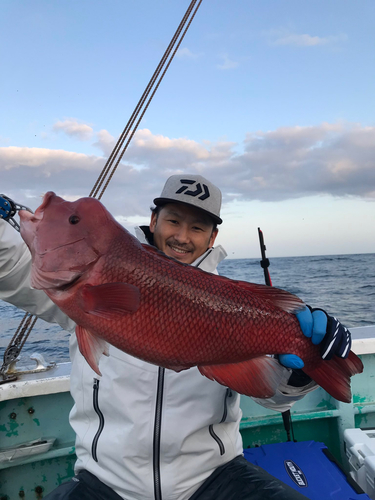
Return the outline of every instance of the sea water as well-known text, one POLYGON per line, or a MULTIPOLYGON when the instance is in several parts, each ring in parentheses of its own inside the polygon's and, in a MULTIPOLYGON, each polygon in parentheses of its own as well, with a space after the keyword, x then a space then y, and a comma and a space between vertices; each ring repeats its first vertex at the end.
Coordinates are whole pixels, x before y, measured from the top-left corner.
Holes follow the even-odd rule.
MULTIPOLYGON (((273 286, 287 290, 298 296, 311 306, 322 308, 337 318, 348 327, 375 325, 375 254, 358 254, 356 255, 335 255, 325 256, 272 258, 269 270, 273 286)), ((22 363, 35 352, 41 353, 47 361, 63 362, 69 360, 68 345, 69 333, 63 330, 57 324, 50 324, 38 319, 22 351, 22 363)), ((218 266, 219 273, 233 279, 264 284, 263 270, 260 266, 260 259, 226 259, 218 266)), ((1 366, 3 353, 13 336, 23 316, 24 312, 0 300, 0 364, 1 366)))

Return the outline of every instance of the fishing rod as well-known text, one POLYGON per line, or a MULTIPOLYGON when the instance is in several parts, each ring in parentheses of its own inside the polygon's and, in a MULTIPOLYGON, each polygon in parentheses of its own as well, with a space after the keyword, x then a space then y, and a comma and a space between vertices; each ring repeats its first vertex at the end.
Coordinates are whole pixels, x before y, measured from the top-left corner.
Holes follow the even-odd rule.
MULTIPOLYGON (((264 273, 265 282, 267 286, 273 286, 272 283, 269 271, 270 262, 266 255, 266 246, 264 240, 263 233, 258 226, 258 233, 260 245, 262 259, 260 263, 264 273)), ((293 435, 293 441, 295 441, 290 410, 285 410, 287 411, 281 412, 284 426, 287 436, 287 442, 291 441, 291 430, 293 435)))
POLYGON ((268 258, 266 256, 266 247, 264 243, 263 233, 259 227, 258 228, 258 232, 260 244, 261 253, 262 259, 260 262, 261 267, 263 268, 265 280, 266 285, 271 286, 272 286, 272 282, 270 276, 268 268, 270 266, 270 262, 268 258))

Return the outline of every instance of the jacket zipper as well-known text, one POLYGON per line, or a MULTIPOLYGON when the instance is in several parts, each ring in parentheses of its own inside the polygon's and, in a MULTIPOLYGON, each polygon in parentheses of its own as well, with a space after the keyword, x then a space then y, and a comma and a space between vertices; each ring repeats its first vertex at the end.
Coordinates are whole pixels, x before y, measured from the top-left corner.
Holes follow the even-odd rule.
POLYGON ((229 388, 227 388, 224 401, 224 409, 223 416, 220 422, 221 423, 225 421, 227 417, 227 399, 232 396, 232 390, 229 388))
POLYGON ((100 383, 99 379, 94 378, 93 393, 93 406, 95 411, 99 418, 99 426, 92 443, 92 456, 95 461, 98 462, 97 453, 97 447, 98 441, 104 427, 104 417, 99 407, 98 401, 99 383, 100 383))
MULTIPOLYGON (((209 432, 210 434, 217 443, 219 447, 220 453, 221 456, 225 453, 225 448, 224 444, 217 434, 215 433, 213 428, 213 424, 212 423, 209 427, 209 432)), ((226 420, 227 416, 227 399, 232 396, 232 393, 231 389, 227 388, 224 400, 224 409, 222 418, 220 422, 221 423, 222 423, 226 420)))
POLYGON ((161 431, 162 409, 164 386, 165 368, 159 367, 158 372, 157 395, 156 401, 155 418, 154 425, 153 448, 153 462, 154 484, 154 496, 155 500, 162 500, 161 486, 160 467, 160 453, 161 431))
POLYGON ((220 453, 220 455, 223 455, 225 452, 225 448, 223 443, 219 437, 214 431, 213 428, 213 424, 209 425, 209 432, 210 434, 217 443, 219 447, 220 453))
POLYGON ((202 262, 209 256, 212 251, 212 247, 210 250, 205 253, 200 261, 193 266, 195 267, 199 267, 202 262))
MULTIPOLYGON (((154 425, 153 448, 153 463, 154 485, 154 496, 155 500, 162 500, 161 484, 160 461, 160 453, 161 431, 162 409, 164 386, 165 368, 159 366, 158 373, 157 394, 154 425)), ((196 265, 197 268, 201 263, 211 252, 211 249, 196 265)), ((221 443, 220 440, 212 430, 213 433, 221 443)))

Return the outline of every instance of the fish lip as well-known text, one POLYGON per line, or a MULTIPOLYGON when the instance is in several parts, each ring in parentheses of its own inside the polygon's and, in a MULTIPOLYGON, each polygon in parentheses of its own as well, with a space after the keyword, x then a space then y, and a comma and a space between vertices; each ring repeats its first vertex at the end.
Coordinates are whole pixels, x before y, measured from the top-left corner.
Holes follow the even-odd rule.
POLYGON ((31 222, 33 223, 41 221, 43 218, 44 212, 53 197, 57 197, 55 193, 49 190, 44 196, 41 204, 34 213, 24 210, 20 210, 19 213, 21 223, 31 222))
POLYGON ((45 209, 48 205, 53 197, 56 197, 56 194, 52 191, 48 191, 44 196, 41 204, 38 208, 35 213, 42 211, 46 210, 45 209))
POLYGON ((50 203, 52 199, 52 198, 56 197, 56 194, 52 191, 48 191, 44 196, 41 204, 36 210, 34 214, 34 216, 37 220, 41 220, 43 218, 44 212, 47 207, 50 203))

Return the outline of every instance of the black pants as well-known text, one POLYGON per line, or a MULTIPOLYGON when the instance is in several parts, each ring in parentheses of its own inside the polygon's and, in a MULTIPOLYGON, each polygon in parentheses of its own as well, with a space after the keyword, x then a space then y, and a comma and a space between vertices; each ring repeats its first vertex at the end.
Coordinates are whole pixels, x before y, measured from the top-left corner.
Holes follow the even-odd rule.
MULTIPOLYGON (((242 457, 238 457, 228 463, 218 468, 202 485, 189 500, 303 500, 307 498, 292 488, 275 478, 259 467, 248 462, 242 457)), ((46 496, 44 500, 124 500, 120 496, 90 473, 83 470, 69 482, 63 484, 46 496)))

